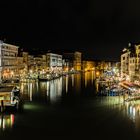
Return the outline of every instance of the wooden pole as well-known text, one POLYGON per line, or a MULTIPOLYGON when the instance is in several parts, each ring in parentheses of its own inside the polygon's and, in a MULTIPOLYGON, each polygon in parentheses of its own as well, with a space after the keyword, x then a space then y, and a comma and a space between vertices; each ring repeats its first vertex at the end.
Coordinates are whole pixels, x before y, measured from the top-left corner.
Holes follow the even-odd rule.
POLYGON ((2 99, 1 101, 1 112, 5 111, 4 110, 4 103, 2 99))

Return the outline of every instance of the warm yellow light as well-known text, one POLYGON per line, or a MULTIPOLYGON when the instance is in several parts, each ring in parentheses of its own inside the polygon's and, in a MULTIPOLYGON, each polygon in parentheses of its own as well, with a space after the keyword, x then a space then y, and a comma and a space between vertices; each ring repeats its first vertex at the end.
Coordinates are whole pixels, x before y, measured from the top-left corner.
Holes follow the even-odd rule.
POLYGON ((11 75, 14 75, 14 73, 15 72, 11 71, 11 75))
POLYGON ((33 70, 30 70, 30 73, 33 73, 33 70))
POLYGON ((5 72, 4 71, 3 76, 7 76, 8 74, 9 73, 5 72))
POLYGON ((98 77, 100 73, 99 72, 98 70, 96 73, 96 74, 98 77))
POLYGON ((66 66, 65 71, 68 71, 68 67, 67 68, 66 66))

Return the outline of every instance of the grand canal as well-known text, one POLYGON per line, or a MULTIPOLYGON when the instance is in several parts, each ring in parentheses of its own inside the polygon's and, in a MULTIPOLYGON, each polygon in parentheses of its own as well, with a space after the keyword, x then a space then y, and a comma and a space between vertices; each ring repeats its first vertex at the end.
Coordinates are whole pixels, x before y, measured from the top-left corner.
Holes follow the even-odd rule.
POLYGON ((97 96, 96 90, 98 90, 98 86, 94 79, 94 72, 85 72, 87 73, 71 75, 62 77, 53 81, 45 82, 41 82, 29 81, 26 83, 21 83, 21 90, 24 101, 23 108, 20 112, 9 111, 0 115, 0 137, 9 139, 13 138, 15 139, 26 138, 43 137, 56 136, 71 137, 69 136, 87 137, 89 136, 98 139, 106 138, 109 139, 140 139, 140 101, 135 101, 124 103, 123 97, 119 96, 115 97, 107 96, 109 97, 101 97, 97 96))

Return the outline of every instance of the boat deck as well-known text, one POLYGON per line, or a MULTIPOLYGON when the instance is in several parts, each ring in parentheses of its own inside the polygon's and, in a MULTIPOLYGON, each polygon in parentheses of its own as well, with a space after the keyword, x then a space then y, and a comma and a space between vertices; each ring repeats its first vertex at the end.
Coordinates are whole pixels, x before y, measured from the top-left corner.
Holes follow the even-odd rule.
POLYGON ((11 92, 14 87, 15 86, 8 86, 4 87, 0 87, 0 95, 1 93, 2 92, 11 92))

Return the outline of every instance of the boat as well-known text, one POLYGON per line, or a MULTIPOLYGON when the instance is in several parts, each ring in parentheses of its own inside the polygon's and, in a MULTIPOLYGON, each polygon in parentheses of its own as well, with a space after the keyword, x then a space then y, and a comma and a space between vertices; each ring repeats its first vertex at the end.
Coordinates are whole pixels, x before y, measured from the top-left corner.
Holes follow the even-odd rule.
POLYGON ((38 80, 41 81, 48 81, 52 79, 46 78, 40 78, 39 76, 38 80))
POLYGON ((9 85, 11 86, 1 86, 0 89, 0 106, 1 108, 6 107, 16 107, 14 108, 18 109, 20 100, 20 90, 18 86, 13 86, 9 85))
POLYGON ((51 75, 47 76, 39 76, 38 79, 40 81, 48 81, 57 79, 61 77, 61 75, 51 75))

